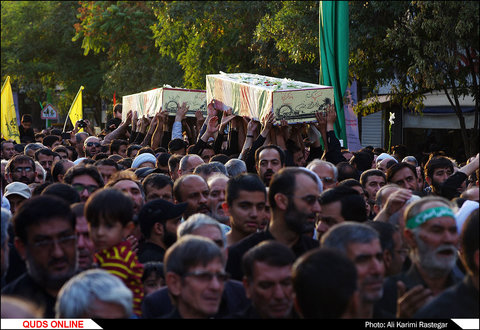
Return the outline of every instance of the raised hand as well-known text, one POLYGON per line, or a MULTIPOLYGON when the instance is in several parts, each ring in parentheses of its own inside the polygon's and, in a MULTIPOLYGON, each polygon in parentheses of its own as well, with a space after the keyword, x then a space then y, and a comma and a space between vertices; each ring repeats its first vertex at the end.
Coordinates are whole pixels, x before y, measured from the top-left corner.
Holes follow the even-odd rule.
POLYGON ((316 112, 315 115, 317 122, 315 123, 314 124, 317 129, 321 132, 326 130, 327 124, 327 112, 316 112))
POLYGON ((177 109, 177 112, 175 117, 175 121, 183 121, 185 118, 186 114, 189 109, 189 106, 187 106, 186 102, 183 102, 181 106, 177 109))
POLYGON ((226 125, 233 119, 234 119, 236 115, 231 113, 231 109, 225 111, 222 117, 221 122, 219 128, 220 131, 222 131, 224 130, 226 125))
POLYGON ((208 104, 207 109, 207 118, 211 118, 217 115, 217 109, 215 107, 215 100, 213 100, 208 104))

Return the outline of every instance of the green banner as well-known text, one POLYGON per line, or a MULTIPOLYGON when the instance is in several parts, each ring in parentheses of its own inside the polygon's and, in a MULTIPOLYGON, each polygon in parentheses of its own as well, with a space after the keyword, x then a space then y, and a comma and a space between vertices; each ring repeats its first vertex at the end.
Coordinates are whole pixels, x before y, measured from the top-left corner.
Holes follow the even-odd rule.
POLYGON ((335 125, 335 132, 338 138, 342 140, 344 148, 348 148, 346 134, 344 108, 343 105, 343 97, 348 84, 349 37, 349 14, 348 1, 320 1, 319 12, 320 74, 320 85, 334 86, 335 104, 337 115, 337 121, 335 125))

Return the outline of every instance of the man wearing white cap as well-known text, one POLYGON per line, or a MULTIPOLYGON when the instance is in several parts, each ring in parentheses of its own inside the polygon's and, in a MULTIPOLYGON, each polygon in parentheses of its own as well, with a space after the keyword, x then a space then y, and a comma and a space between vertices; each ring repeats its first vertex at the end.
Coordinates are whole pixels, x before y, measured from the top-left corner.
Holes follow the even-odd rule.
POLYGON ((156 164, 156 158, 153 154, 146 152, 144 153, 138 154, 134 159, 132 163, 131 168, 135 169, 145 167, 155 168, 156 164))
POLYGON ((398 163, 398 161, 392 156, 386 153, 383 153, 379 155, 376 160, 376 168, 384 172, 385 173, 389 166, 390 165, 391 166, 390 162, 394 163, 398 163))
POLYGON ((27 184, 20 182, 16 181, 9 184, 5 187, 5 196, 8 200, 10 205, 10 209, 12 216, 23 202, 31 197, 31 192, 29 187, 27 184))

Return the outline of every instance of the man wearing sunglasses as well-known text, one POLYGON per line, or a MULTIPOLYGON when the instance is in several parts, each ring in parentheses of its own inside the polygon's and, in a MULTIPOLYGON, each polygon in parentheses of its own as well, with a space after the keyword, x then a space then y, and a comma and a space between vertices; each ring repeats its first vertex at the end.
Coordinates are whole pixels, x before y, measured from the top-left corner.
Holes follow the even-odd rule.
POLYGON ((307 169, 309 169, 316 173, 322 182, 323 186, 323 191, 333 188, 338 185, 338 171, 336 167, 333 163, 323 160, 318 159, 314 159, 307 165, 307 169))
POLYGON ((78 166, 71 167, 66 173, 64 177, 64 182, 72 186, 79 194, 82 202, 86 202, 89 196, 95 191, 100 188, 104 186, 104 182, 102 177, 100 173, 97 168, 93 165, 76 165, 78 166))
POLYGON ((88 158, 93 158, 93 156, 101 151, 101 146, 100 139, 94 136, 90 136, 84 140, 84 148, 85 156, 88 158))

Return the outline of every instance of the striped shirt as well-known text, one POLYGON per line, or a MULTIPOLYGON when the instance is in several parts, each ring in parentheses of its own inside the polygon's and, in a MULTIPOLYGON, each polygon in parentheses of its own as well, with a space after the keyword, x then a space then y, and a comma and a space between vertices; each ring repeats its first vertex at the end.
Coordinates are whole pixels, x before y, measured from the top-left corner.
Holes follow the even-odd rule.
POLYGON ((138 260, 136 253, 131 250, 131 245, 129 241, 124 241, 119 244, 110 248, 101 251, 95 254, 95 260, 98 264, 99 267, 120 278, 133 293, 133 311, 139 318, 141 315, 141 304, 144 296, 143 285, 141 280, 143 273, 143 265, 138 260))

